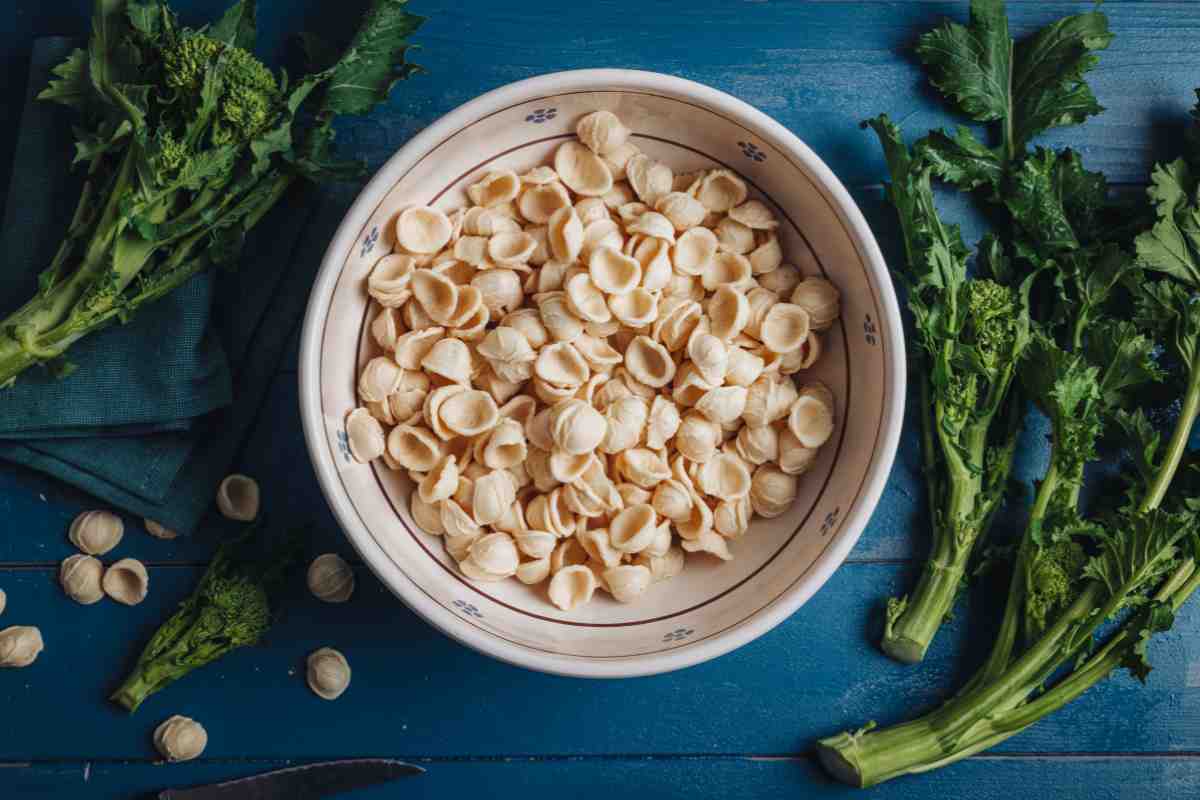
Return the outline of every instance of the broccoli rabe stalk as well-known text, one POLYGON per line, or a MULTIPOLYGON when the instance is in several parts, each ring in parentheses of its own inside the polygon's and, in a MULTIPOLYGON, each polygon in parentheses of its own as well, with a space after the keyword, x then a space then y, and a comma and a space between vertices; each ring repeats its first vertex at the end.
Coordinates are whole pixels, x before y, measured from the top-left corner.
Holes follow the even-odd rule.
POLYGON ((176 613, 161 626, 146 646, 133 670, 109 699, 131 712, 136 710, 147 697, 188 674, 238 648, 257 644, 270 627, 274 610, 272 597, 295 563, 295 554, 288 543, 263 554, 257 530, 253 530, 220 548, 194 592, 180 606, 176 613))
POLYGON ((413 66, 404 63, 406 39, 423 21, 403 11, 404 0, 375 0, 343 56, 327 68, 289 84, 284 75, 278 78, 251 53, 255 36, 255 0, 239 0, 216 24, 197 30, 181 27, 163 0, 96 0, 92 36, 87 50, 78 50, 54 70, 56 77, 38 97, 71 106, 83 116, 74 161, 86 170, 84 188, 56 255, 41 274, 36 295, 0 323, 0 386, 6 386, 31 365, 59 360, 76 341, 109 324, 126 321, 141 305, 156 300, 211 266, 235 263, 246 235, 283 196, 297 179, 326 180, 356 175, 361 166, 332 159, 333 121, 340 114, 367 114, 413 66))
MULTIPOLYGON (((1144 682, 1151 669, 1146 657, 1150 636, 1171 627, 1175 612, 1200 586, 1200 482, 1197 464, 1184 453, 1200 406, 1200 311, 1194 295, 1200 273, 1200 250, 1185 233, 1200 210, 1195 201, 1200 184, 1182 161, 1156 169, 1150 195, 1159 220, 1136 240, 1136 263, 1110 246, 1074 249, 1076 256, 1047 259, 1042 268, 1055 271, 1056 311, 1050 331, 1037 333, 1020 375, 1052 421, 1052 455, 1021 540, 1001 628, 986 662, 966 686, 940 708, 914 721, 875 731, 873 725, 822 740, 817 746, 822 762, 837 778, 860 787, 945 766, 1004 741, 1075 698, 1120 667, 1144 682), (1079 499, 1086 464, 1095 459, 1102 432, 1123 440, 1130 463, 1123 506, 1080 514, 1079 499), (1182 407, 1165 447, 1143 410, 1137 387, 1165 378, 1177 393, 1182 407), (1134 295, 1134 303, 1112 301, 1118 280, 1134 295), (1133 305, 1133 320, 1119 319, 1133 305)), ((1079 225, 1066 229, 1078 239, 1079 225)))
MULTIPOLYGON (((895 125, 884 115, 867 123, 877 132, 886 154, 891 180, 886 193, 898 212, 907 259, 899 275, 905 285, 914 322, 922 391, 922 443, 932 525, 932 548, 916 587, 907 598, 890 600, 882 649, 906 663, 919 661, 954 602, 976 546, 1002 500, 1008 480, 1017 433, 1017 402, 1010 391, 1017 364, 1029 340, 1028 284, 1010 287, 987 277, 967 277, 968 252, 956 227, 942 225, 935 206, 931 184, 932 166, 910 152, 895 125)), ((982 242, 979 263, 999 278, 1006 273, 993 239, 982 242)))
POLYGON ((972 0, 969 25, 948 22, 921 37, 916 50, 933 84, 961 114, 995 128, 996 147, 983 144, 969 128, 932 132, 907 151, 898 130, 883 117, 869 122, 881 139, 891 175, 888 197, 898 209, 908 257, 904 272, 920 348, 924 459, 933 536, 929 557, 910 596, 889 600, 882 648, 905 663, 920 661, 963 587, 969 562, 982 548, 993 517, 1007 489, 1017 437, 1025 409, 1024 392, 1009 387, 1028 338, 1030 317, 1045 322, 1046 305, 1030 295, 1030 282, 1050 256, 1079 247, 1065 216, 1094 218, 1097 208, 1056 205, 1054 198, 1072 198, 1077 186, 1091 179, 1072 158, 1045 151, 1026 153, 1031 138, 1050 127, 1079 123, 1101 109, 1082 77, 1111 38, 1103 14, 1087 13, 1060 19, 1018 44, 1010 39, 1004 5, 1000 0, 972 0), (938 222, 929 185, 930 176, 944 180, 1002 207, 1011 221, 980 241, 975 280, 966 276, 967 253, 956 228, 938 222))

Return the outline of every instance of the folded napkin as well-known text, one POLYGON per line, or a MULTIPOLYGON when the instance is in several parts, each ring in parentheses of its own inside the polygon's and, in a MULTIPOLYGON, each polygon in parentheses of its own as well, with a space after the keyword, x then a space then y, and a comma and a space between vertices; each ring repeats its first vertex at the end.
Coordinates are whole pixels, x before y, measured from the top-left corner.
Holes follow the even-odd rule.
MULTIPOLYGON (((61 380, 36 367, 24 374, 14 387, 0 391, 0 458, 49 473, 133 514, 154 519, 182 533, 192 531, 212 502, 215 490, 254 419, 299 318, 328 237, 341 214, 331 208, 323 226, 307 224, 322 200, 316 192, 298 187, 254 230, 237 271, 200 275, 162 300, 141 308, 127 325, 111 327, 80 342, 67 354, 77 371, 61 380)), ((50 38, 35 41, 26 103, 21 122, 2 236, 6 267, 0 271, 0 312, 7 313, 33 294, 38 272, 49 262, 73 210, 80 181, 70 173, 72 111, 33 98, 48 81, 51 68, 65 58, 77 43, 70 39, 50 38)))

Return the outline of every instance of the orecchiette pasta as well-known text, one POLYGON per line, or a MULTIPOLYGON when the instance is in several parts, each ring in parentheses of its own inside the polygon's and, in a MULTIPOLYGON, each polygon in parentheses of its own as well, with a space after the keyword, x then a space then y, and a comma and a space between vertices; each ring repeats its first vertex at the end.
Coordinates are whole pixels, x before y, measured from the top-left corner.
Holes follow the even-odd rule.
MULTIPOLYGON (((809 372, 820 360, 841 307, 839 289, 820 276, 811 253, 782 227, 774 208, 731 169, 679 173, 638 148, 638 139, 613 112, 600 109, 576 121, 576 137, 557 145, 551 162, 518 173, 500 167, 470 178, 467 207, 448 209, 413 204, 396 213, 380 240, 385 251, 364 279, 372 307, 368 340, 379 349, 359 368, 358 407, 346 411, 344 443, 353 461, 407 473, 414 484, 408 510, 417 527, 441 540, 465 577, 477 581, 517 580, 538 587, 561 612, 574 612, 602 591, 620 603, 643 602, 694 558, 732 559, 730 542, 749 533, 753 518, 784 515, 838 424, 834 395, 809 372), (785 244, 799 248, 787 263, 785 244)), ((353 575, 343 568, 337 592, 353 586, 353 575)))

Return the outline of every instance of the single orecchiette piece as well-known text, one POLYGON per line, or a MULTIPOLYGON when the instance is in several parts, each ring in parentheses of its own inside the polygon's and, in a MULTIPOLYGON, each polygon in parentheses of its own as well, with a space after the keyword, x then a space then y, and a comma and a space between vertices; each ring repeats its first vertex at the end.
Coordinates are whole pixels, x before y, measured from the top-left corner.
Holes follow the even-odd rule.
POLYGON ((381 456, 386 448, 386 438, 382 425, 366 408, 356 408, 347 417, 345 427, 348 447, 355 460, 365 464, 381 456))
POLYGON ((702 532, 694 539, 682 539, 681 546, 684 551, 707 553, 725 561, 731 560, 732 556, 726 539, 714 530, 709 529, 702 532))
POLYGON ((410 512, 417 525, 426 532, 433 535, 441 535, 445 533, 445 529, 442 524, 440 512, 436 506, 421 499, 418 492, 414 491, 410 498, 410 512))
POLYGON ((142 602, 148 594, 149 577, 145 566, 139 561, 126 557, 114 563, 105 570, 102 580, 102 586, 104 593, 121 604, 133 606, 142 602))
POLYGON ((118 545, 123 537, 124 525, 120 517, 108 511, 99 510, 83 512, 73 520, 68 533, 69 540, 81 552, 90 555, 102 555, 110 551, 118 545))
POLYGON ((676 447, 681 455, 694 462, 703 463, 714 455, 722 437, 721 428, 702 414, 690 411, 683 418, 675 436, 676 447))
POLYGON ((698 477, 698 483, 701 490, 706 494, 726 501, 737 500, 747 495, 751 487, 751 475, 744 462, 737 455, 724 453, 716 456, 702 465, 698 477))
POLYGON ((67 596, 76 602, 85 605, 94 604, 103 598, 104 590, 101 585, 104 568, 101 562, 93 556, 81 554, 75 554, 64 560, 60 566, 59 577, 60 584, 67 596))
POLYGON ((516 198, 520 188, 520 180, 513 171, 505 170, 488 172, 480 181, 468 187, 468 194, 475 205, 483 207, 495 206, 510 202, 516 198))
POLYGON ((792 404, 788 416, 788 428, 798 441, 806 447, 813 448, 819 447, 827 441, 832 433, 834 424, 834 412, 831 393, 822 385, 816 384, 812 387, 806 387, 792 404))
POLYGON ((13 626, 0 631, 0 668, 22 668, 30 666, 37 658, 44 648, 43 640, 39 629, 31 626, 13 626))
POLYGON ((258 515, 260 503, 260 490, 256 480, 241 474, 232 474, 223 479, 218 488, 217 497, 217 506, 222 515, 233 520, 246 522, 254 520, 258 515))
POLYGON ((613 518, 609 525, 609 537, 613 547, 621 552, 635 554, 649 546, 653 540, 657 529, 655 512, 653 506, 641 504, 624 509, 613 518))
POLYGON ((474 481, 472 509, 475 520, 480 526, 492 524, 500 520, 512 505, 516 498, 516 488, 511 474, 506 470, 494 470, 474 481))
POLYGON ((170 762, 180 762, 192 760, 200 756, 206 748, 208 741, 207 733, 203 726, 191 718, 179 715, 173 715, 158 726, 154 731, 153 738, 155 747, 162 756, 170 762))
POLYGON ((535 585, 541 583, 550 577, 551 571, 550 559, 549 556, 521 563, 515 573, 515 577, 522 583, 529 585, 535 585))
POLYGON ((689 518, 693 504, 693 496, 686 486, 677 480, 673 479, 667 479, 656 486, 652 500, 653 508, 666 519, 674 521, 684 521, 689 518))
POLYGON ((681 547, 672 544, 669 549, 662 555, 655 555, 645 552, 639 554, 634 558, 634 563, 644 566, 650 570, 652 583, 667 580, 680 574, 684 568, 685 560, 685 554, 681 547))
POLYGON ((415 260, 412 256, 404 254, 390 254, 379 260, 373 268, 368 280, 368 293, 386 309, 400 307, 411 297, 410 280, 415 267, 415 260))
MULTIPOLYGON (((800 271, 792 264, 782 263, 779 267, 757 277, 758 282, 761 287, 774 293, 779 296, 787 296, 791 293, 801 280, 800 271)), ((804 306, 803 302, 795 304, 804 306)), ((812 316, 813 311, 807 308, 812 316)), ((792 302, 796 303, 793 297, 792 302)))
POLYGON ((586 196, 602 196, 612 189, 613 179, 607 164, 601 158, 579 142, 569 140, 561 144, 555 153, 554 168, 567 188, 579 195, 586 196))
POLYGON ((834 285, 825 279, 812 277, 804 279, 797 284, 791 295, 791 302, 805 309, 810 317, 810 324, 814 330, 826 330, 838 318, 840 311, 840 293, 834 285))
POLYGON ((719 243, 715 234, 705 227, 692 227, 680 235, 675 243, 673 251, 673 264, 676 270, 687 275, 702 276, 713 260, 717 253, 719 243))
POLYGON ((607 432, 607 422, 603 416, 590 405, 580 400, 568 400, 555 406, 551 410, 549 418, 550 433, 554 443, 568 453, 580 455, 591 452, 600 444, 607 432))
POLYGON ((747 188, 745 182, 729 170, 720 169, 709 172, 701 181, 696 192, 696 198, 707 209, 711 212, 720 213, 726 212, 745 201, 747 194, 747 188))
POLYGON ((753 475, 750 493, 750 498, 754 512, 766 518, 778 517, 790 507, 796 496, 799 485, 795 476, 787 474, 773 464, 764 464, 756 469, 753 475))
POLYGON ((306 677, 309 688, 320 698, 332 701, 341 696, 349 686, 351 679, 351 669, 344 655, 333 648, 324 647, 315 651, 308 656, 306 664, 306 677))
POLYGON ((653 207, 658 199, 672 191, 674 174, 670 167, 665 164, 655 161, 643 154, 638 154, 631 157, 625 164, 627 178, 637 198, 648 206, 653 207))
POLYGON ((420 254, 433 254, 441 250, 450 240, 452 233, 451 223, 443 212, 426 206, 414 206, 403 211, 398 218, 396 225, 397 242, 406 252, 420 254))
POLYGON ((676 365, 666 347, 646 336, 640 335, 633 340, 625 351, 625 367, 636 380, 650 388, 660 388, 670 383, 676 372, 676 365))
POLYGON ((601 156, 611 153, 624 145, 631 133, 611 111, 601 110, 586 115, 577 123, 576 132, 580 141, 592 151, 601 156))
POLYGON ((634 564, 623 564, 610 567, 603 572, 603 578, 608 589, 616 600, 623 603, 632 602, 647 590, 652 581, 651 571, 648 567, 634 564))
POLYGON ((488 431, 499 422, 499 413, 495 400, 487 392, 471 389, 449 396, 440 406, 438 418, 452 433, 462 436, 474 436, 488 431))
POLYGON ((596 575, 587 567, 582 565, 565 566, 556 572, 551 579, 548 591, 549 598, 561 611, 570 611, 590 601, 597 587, 596 575))
POLYGON ((317 599, 330 603, 343 603, 349 600, 354 591, 356 583, 353 569, 336 553, 328 553, 317 557, 310 565, 307 574, 307 584, 310 591, 317 599))

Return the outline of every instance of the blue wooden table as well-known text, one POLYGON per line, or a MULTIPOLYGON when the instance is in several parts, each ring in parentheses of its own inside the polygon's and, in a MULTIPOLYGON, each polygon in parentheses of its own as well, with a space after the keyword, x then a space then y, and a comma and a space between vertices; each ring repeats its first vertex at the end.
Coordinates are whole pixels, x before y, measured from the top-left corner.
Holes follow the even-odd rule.
MULTIPOLYGON (((917 454, 911 424, 882 505, 849 560, 810 603, 776 630, 733 654, 681 673, 627 681, 595 682, 549 677, 512 668, 465 650, 421 622, 359 566, 358 591, 348 606, 327 606, 297 590, 291 612, 263 647, 239 652, 150 700, 133 718, 108 705, 104 697, 147 635, 188 590, 212 551, 213 532, 169 543, 151 539, 132 518, 120 554, 144 559, 151 571, 151 596, 138 608, 73 605, 55 585, 57 564, 72 551, 64 534, 71 518, 94 501, 35 474, 0 465, 0 586, 9 596, 2 624, 38 624, 47 649, 33 668, 0 674, 0 798, 128 798, 170 786, 212 781, 308 760, 371 755, 403 757, 428 767, 427 775, 361 797, 533 797, 610 798, 620 790, 645 797, 843 797, 855 793, 824 778, 810 752, 813 739, 868 720, 896 721, 926 707, 962 681, 980 656, 995 606, 975 596, 940 636, 920 669, 893 664, 876 650, 882 598, 908 586, 924 546, 917 454), (158 766, 149 734, 161 719, 176 712, 201 719, 211 737, 202 761, 158 766), (353 685, 335 704, 316 699, 303 685, 303 657, 322 644, 341 648, 354 667, 353 685)), ((711 84, 762 108, 807 141, 852 190, 893 255, 892 222, 879 197, 883 166, 874 141, 855 123, 885 110, 914 134, 949 121, 905 52, 916 36, 946 14, 965 15, 965 2, 784 2, 563 0, 413 0, 412 10, 429 16, 417 58, 430 72, 401 86, 386 110, 346 130, 342 144, 377 165, 424 125, 485 90, 538 73, 578 67, 617 66, 664 71, 711 84)), ((937 773, 898 781, 871 792, 879 798, 1035 796, 1072 799, 1200 796, 1200 607, 1194 602, 1150 649, 1156 668, 1145 688, 1121 674, 994 751, 937 773)), ((1200 83, 1200 3, 1111 1, 1104 5, 1117 38, 1090 81, 1108 112, 1085 126, 1054 134, 1052 143, 1074 145, 1115 184, 1141 185, 1154 158, 1170 156, 1194 86, 1200 83)), ((323 502, 300 438, 294 345, 235 467, 258 478, 275 520, 314 522, 310 551, 352 554, 323 502)), ((9 111, 20 107, 30 46, 36 36, 85 34, 89 0, 7 0, 0 11, 0 93, 9 111)), ((260 0, 263 52, 278 55, 285 31, 348 28, 355 2, 260 0)), ((1018 34, 1090 4, 1009 1, 1018 34)), ((6 185, 15 121, 0 127, 0 186, 6 185)), ((224 0, 176 0, 188 17, 210 18, 224 0)))

